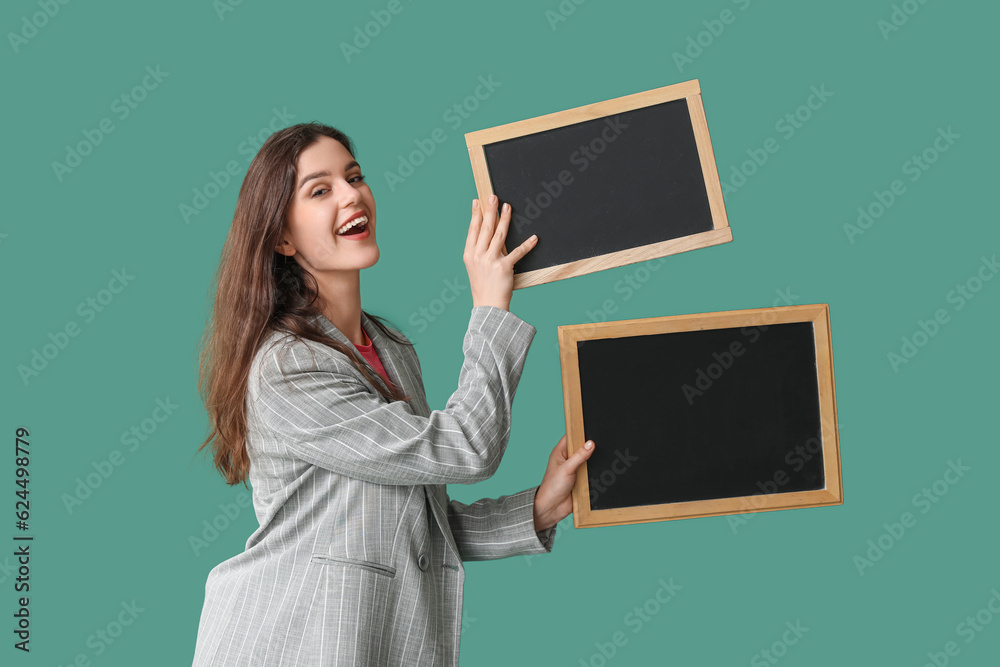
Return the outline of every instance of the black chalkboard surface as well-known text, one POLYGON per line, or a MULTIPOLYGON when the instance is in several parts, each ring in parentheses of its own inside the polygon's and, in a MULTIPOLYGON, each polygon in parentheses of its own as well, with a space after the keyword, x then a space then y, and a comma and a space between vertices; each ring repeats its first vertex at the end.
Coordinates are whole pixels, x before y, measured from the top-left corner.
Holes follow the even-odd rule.
POLYGON ((544 240, 514 266, 517 273, 564 264, 572 261, 713 230, 712 215, 686 99, 680 99, 492 144, 483 148, 497 199, 511 204, 513 213, 507 236, 507 247, 516 247, 534 233, 544 240))
POLYGON ((597 444, 573 495, 576 525, 600 525, 842 503, 828 311, 824 304, 657 318, 559 328, 567 413, 567 433, 573 449, 589 439, 597 444))
POLYGON ((720 243, 732 240, 697 80, 467 134, 466 138, 481 200, 493 194, 513 208, 505 246, 511 249, 536 233, 540 242, 515 265, 515 289, 720 243))

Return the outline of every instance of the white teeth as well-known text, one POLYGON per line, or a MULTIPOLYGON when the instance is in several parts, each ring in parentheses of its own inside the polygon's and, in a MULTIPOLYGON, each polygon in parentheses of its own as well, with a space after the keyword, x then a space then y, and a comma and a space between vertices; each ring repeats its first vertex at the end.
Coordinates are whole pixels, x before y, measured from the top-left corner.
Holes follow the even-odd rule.
POLYGON ((345 225, 337 231, 337 235, 342 235, 354 227, 365 224, 368 222, 367 216, 362 216, 357 218, 351 222, 345 225))

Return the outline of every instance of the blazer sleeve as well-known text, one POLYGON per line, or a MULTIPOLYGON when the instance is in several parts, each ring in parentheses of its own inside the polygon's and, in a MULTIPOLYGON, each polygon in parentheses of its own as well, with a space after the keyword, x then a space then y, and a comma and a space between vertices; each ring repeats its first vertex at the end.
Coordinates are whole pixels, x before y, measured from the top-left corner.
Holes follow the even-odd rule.
POLYGON ((339 352, 319 344, 296 341, 280 350, 266 352, 261 360, 259 385, 253 393, 255 411, 285 449, 287 455, 347 476, 376 483, 395 485, 473 483, 490 477, 499 466, 509 437, 512 403, 535 328, 508 311, 490 306, 473 307, 463 347, 464 359, 457 388, 443 410, 435 410, 427 417, 415 413, 407 401, 386 402, 363 383, 352 362, 339 352))
POLYGON ((533 507, 537 486, 516 494, 495 499, 483 499, 467 505, 451 499, 447 506, 449 525, 463 561, 488 560, 528 554, 547 553, 551 551, 555 535, 556 525, 538 533, 534 529, 533 507))

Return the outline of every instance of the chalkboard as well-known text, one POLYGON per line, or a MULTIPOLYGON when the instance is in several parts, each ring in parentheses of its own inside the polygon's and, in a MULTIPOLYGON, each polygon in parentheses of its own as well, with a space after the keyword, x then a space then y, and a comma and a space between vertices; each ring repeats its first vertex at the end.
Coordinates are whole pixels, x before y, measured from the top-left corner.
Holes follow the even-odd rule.
POLYGON ((558 327, 570 452, 589 439, 597 444, 574 489, 574 521, 578 527, 651 521, 842 503, 842 497, 828 307, 824 304, 665 317, 558 327))
POLYGON ((481 200, 494 194, 513 208, 505 246, 513 248, 535 233, 540 242, 515 265, 515 289, 725 242, 732 240, 697 80, 687 82, 472 133, 465 135, 481 200))

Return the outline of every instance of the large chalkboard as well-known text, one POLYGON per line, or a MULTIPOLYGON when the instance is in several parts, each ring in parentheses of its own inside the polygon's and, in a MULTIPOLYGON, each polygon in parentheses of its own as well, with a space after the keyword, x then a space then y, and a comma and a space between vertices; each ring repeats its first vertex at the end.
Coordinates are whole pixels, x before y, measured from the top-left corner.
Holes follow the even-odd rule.
POLYGON ((574 495, 574 519, 580 527, 841 503, 842 499, 828 309, 824 304, 679 316, 559 327, 568 435, 571 451, 589 439, 598 444, 578 479, 574 495))
POLYGON ((514 247, 536 233, 540 242, 515 265, 515 289, 729 241, 732 240, 698 84, 696 80, 472 133, 466 135, 480 199, 493 194, 513 207, 506 247, 514 247))

